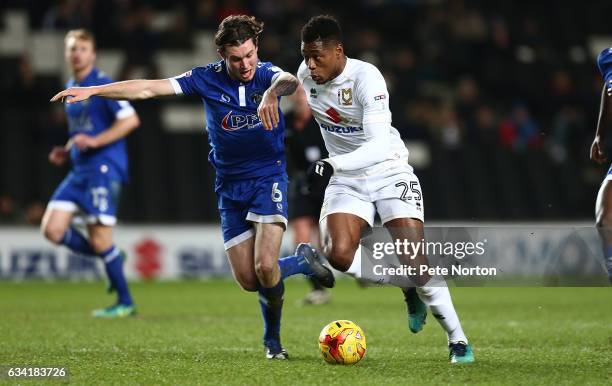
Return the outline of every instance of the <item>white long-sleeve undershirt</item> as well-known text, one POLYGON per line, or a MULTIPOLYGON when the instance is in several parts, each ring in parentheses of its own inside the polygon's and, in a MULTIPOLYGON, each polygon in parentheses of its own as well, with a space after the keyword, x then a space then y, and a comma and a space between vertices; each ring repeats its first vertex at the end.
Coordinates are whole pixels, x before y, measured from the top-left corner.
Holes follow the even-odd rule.
POLYGON ((365 123, 363 129, 370 139, 354 151, 328 158, 326 161, 331 164, 335 172, 352 171, 363 169, 375 165, 388 159, 389 155, 390 139, 390 124, 381 122, 365 123))

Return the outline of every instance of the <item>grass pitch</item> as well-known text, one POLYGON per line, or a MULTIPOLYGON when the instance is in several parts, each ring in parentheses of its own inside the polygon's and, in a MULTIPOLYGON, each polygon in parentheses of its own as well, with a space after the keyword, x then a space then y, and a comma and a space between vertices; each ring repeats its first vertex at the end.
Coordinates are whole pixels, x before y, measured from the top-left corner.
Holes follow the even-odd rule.
MULTIPOLYGON (((332 304, 318 307, 301 307, 296 304, 308 289, 303 280, 288 280, 281 338, 291 357, 289 361, 266 361, 261 344, 262 324, 255 295, 241 291, 233 282, 222 280, 206 281, 131 284, 139 312, 137 317, 120 320, 94 320, 89 315, 90 310, 111 303, 102 283, 0 283, 0 365, 66 366, 71 374, 67 382, 75 384, 237 384, 260 385, 283 384, 344 384, 348 385, 415 384, 612 384, 612 288, 452 288, 452 293, 465 330, 474 348, 476 363, 460 366, 448 364, 445 335, 431 314, 423 331, 415 335, 408 332, 404 304, 397 288, 359 288, 350 280, 341 280, 333 291, 332 304), (363 328, 367 337, 367 356, 356 366, 335 366, 324 363, 318 351, 317 338, 321 328, 334 319, 351 319, 363 328)), ((0 383, 17 384, 16 380, 4 378, 0 383)))

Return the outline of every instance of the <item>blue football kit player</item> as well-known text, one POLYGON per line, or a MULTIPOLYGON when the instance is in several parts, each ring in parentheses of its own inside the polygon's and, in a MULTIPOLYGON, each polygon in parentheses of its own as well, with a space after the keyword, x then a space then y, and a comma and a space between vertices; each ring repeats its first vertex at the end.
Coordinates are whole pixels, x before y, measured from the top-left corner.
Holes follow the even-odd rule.
MULTIPOLYGON (((42 231, 46 238, 55 243, 64 245, 77 254, 102 257, 109 282, 109 290, 117 292, 118 299, 115 305, 92 312, 94 317, 122 317, 135 314, 135 309, 123 271, 124 253, 113 244, 112 229, 116 222, 116 212, 120 188, 127 180, 127 158, 125 137, 140 124, 137 114, 128 102, 93 98, 86 101, 65 105, 70 139, 66 146, 53 148, 48 158, 54 165, 61 165, 71 158, 72 170, 56 190, 51 198, 41 224, 42 231), (81 212, 87 226, 89 239, 70 223, 77 212, 81 212)), ((85 30, 68 31, 65 40, 65 56, 73 75, 67 86, 93 86, 111 83, 110 79, 95 67, 95 42, 92 34, 85 30)))
POLYGON ((285 171, 284 136, 284 120, 279 108, 279 97, 294 93, 299 84, 294 76, 267 62, 260 62, 257 55, 259 37, 264 25, 251 16, 235 15, 222 20, 215 37, 215 42, 221 61, 193 69, 177 77, 157 80, 133 80, 96 87, 71 88, 57 94, 51 101, 69 97, 69 103, 97 96, 113 99, 143 99, 167 95, 187 94, 200 96, 207 112, 206 125, 210 147, 209 160, 216 170, 216 190, 225 248, 235 279, 244 290, 257 292, 264 322, 264 344, 266 357, 270 359, 285 359, 289 356, 280 343, 280 324, 284 290, 283 278, 300 273, 315 277, 324 285, 330 287, 334 284, 333 274, 322 263, 315 251, 307 243, 297 246, 295 255, 279 259, 281 241, 287 222, 287 176, 285 171))
MULTIPOLYGON (((607 48, 599 54, 597 61, 598 66, 604 80, 601 98, 600 109, 595 137, 591 147, 590 156, 592 160, 600 164, 608 162, 608 158, 605 150, 606 146, 606 128, 610 126, 612 110, 612 48, 607 48)), ((612 172, 612 166, 611 166, 599 190, 596 202, 596 224, 603 243, 603 249, 606 266, 610 283, 612 284, 612 172)))

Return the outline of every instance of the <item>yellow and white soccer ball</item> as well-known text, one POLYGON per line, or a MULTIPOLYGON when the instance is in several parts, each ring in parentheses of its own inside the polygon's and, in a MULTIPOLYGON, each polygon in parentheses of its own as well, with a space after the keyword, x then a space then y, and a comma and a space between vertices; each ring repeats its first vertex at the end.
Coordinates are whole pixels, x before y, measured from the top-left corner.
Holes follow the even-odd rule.
POLYGON ((345 320, 338 320, 330 323, 323 328, 319 337, 319 347, 322 355, 325 361, 331 364, 354 364, 358 362, 365 356, 366 348, 366 338, 361 328, 351 321, 345 320))

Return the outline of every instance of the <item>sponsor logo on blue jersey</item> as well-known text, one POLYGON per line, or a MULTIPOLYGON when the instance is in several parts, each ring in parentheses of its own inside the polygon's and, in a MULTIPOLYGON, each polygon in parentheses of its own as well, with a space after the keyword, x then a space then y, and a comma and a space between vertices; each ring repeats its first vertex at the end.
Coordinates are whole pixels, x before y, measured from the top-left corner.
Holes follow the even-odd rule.
POLYGON ((233 111, 229 111, 222 120, 221 124, 222 128, 226 131, 235 131, 244 128, 251 129, 262 123, 260 119, 256 114, 233 114, 232 115, 233 111))
POLYGON ((341 134, 347 134, 364 131, 362 127, 346 126, 338 126, 330 125, 323 123, 320 124, 320 125, 322 129, 329 132, 341 134))

